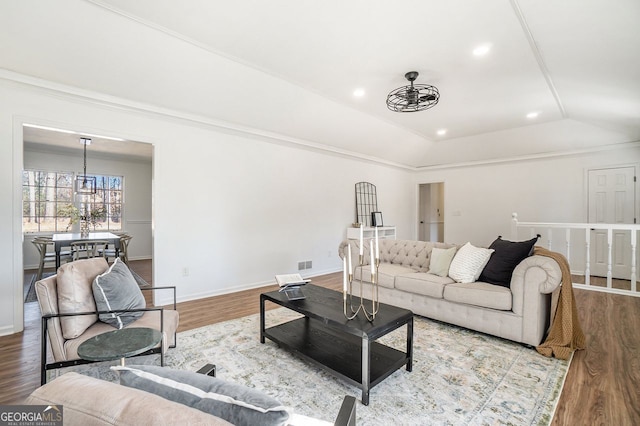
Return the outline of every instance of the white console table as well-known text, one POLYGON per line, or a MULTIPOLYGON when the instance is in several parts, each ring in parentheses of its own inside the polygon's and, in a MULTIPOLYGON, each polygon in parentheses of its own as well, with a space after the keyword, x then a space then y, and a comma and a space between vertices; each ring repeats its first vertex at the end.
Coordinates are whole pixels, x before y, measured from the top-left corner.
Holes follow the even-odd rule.
MULTIPOLYGON (((379 239, 396 239, 396 226, 383 226, 378 228, 378 235, 379 239)), ((360 228, 353 227, 349 227, 347 230, 347 238, 359 240, 360 236, 360 228)), ((375 227, 364 227, 363 232, 363 239, 368 240, 375 238, 375 227)))

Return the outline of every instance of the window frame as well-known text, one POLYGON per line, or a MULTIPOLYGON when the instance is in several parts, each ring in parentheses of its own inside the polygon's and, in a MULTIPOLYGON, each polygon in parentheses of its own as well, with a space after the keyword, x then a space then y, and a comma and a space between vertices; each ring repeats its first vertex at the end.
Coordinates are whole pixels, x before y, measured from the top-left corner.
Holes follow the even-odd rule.
POLYGON ((87 198, 91 198, 87 203, 92 206, 104 206, 108 212, 113 212, 113 207, 119 208, 119 212, 115 215, 112 213, 100 221, 96 231, 110 232, 123 230, 125 203, 124 197, 125 189, 125 177, 121 175, 102 174, 88 175, 86 176, 95 176, 102 186, 105 181, 109 184, 114 180, 118 182, 115 188, 108 184, 106 189, 99 187, 98 192, 102 191, 102 198, 98 199, 97 194, 86 195, 76 194, 74 190, 74 185, 78 176, 82 176, 83 172, 75 172, 60 170, 49 170, 37 168, 25 168, 22 172, 22 233, 30 235, 49 234, 65 232, 71 232, 71 219, 74 213, 70 206, 75 206, 77 214, 82 214, 87 198), (64 186, 58 186, 61 178, 66 178, 69 183, 64 186), (47 183, 53 174, 54 185, 52 186, 47 183), (68 208, 68 215, 64 210, 61 215, 61 209, 68 208), (68 196, 64 198, 64 192, 69 192, 68 196), (31 214, 31 209, 35 209, 35 214, 31 214), (53 208, 53 214, 47 210, 53 208), (32 178, 27 174, 34 173, 32 178), (53 195, 53 200, 47 199, 53 195))

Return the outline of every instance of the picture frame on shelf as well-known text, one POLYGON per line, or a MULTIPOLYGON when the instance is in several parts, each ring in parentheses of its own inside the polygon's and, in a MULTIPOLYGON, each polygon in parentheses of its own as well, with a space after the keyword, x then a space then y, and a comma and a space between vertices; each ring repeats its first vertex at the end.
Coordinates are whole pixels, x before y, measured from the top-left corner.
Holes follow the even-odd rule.
POLYGON ((383 224, 383 220, 382 213, 380 212, 372 212, 371 215, 371 226, 374 227, 380 227, 384 226, 383 224))

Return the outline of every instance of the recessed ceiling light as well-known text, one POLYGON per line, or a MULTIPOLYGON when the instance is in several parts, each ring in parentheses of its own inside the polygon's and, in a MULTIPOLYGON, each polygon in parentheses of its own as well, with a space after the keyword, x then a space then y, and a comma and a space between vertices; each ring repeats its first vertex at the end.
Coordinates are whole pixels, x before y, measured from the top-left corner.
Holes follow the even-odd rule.
POLYGON ((442 136, 446 134, 447 132, 447 130, 445 129, 440 129, 436 131, 437 135, 442 136))
POLYGON ((364 89, 360 88, 358 88, 354 90, 353 95, 356 97, 363 97, 365 94, 366 93, 364 89))
POLYGON ((539 112, 531 112, 526 115, 526 117, 529 119, 534 119, 538 117, 539 116, 539 112))
POLYGON ((491 44, 484 44, 477 47, 473 50, 473 55, 476 56, 483 56, 487 54, 491 49, 491 44))

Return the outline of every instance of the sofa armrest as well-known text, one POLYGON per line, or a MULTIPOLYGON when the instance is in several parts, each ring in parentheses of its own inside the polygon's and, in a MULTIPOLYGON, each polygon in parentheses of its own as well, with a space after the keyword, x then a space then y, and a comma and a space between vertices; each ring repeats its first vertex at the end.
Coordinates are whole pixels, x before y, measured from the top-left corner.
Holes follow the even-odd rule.
POLYGON ((522 341, 535 346, 539 344, 548 328, 551 304, 551 293, 560 286, 562 279, 562 273, 560 267, 556 261, 548 257, 536 255, 525 258, 515 269, 511 280, 512 304, 513 313, 523 317, 522 341))

